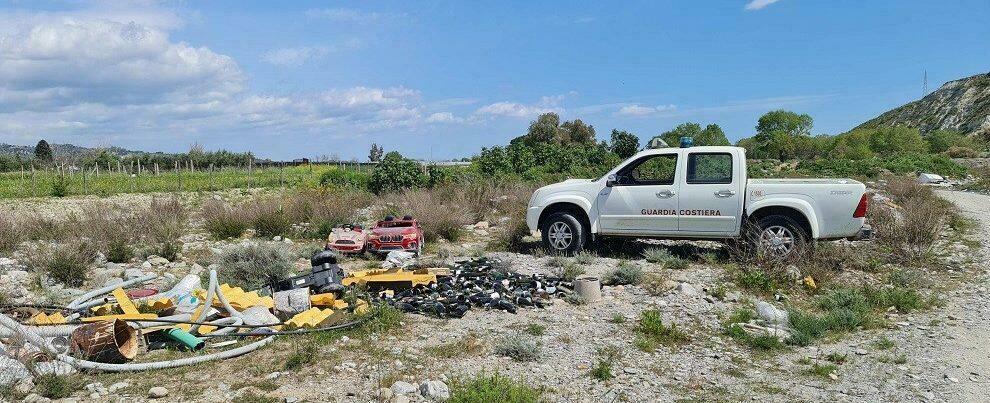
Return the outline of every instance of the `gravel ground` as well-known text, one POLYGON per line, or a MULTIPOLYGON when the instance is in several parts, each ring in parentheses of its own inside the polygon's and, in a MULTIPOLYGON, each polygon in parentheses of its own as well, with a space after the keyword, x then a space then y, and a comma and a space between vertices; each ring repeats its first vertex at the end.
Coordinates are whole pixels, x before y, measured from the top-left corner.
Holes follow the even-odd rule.
MULTIPOLYGON (((651 293, 639 286, 605 286, 601 302, 576 306, 559 299, 545 309, 521 309, 518 314, 474 309, 461 319, 438 319, 406 314, 401 328, 376 340, 340 340, 318 347, 317 360, 300 370, 290 371, 282 369, 287 352, 299 349, 298 339, 288 338, 252 355, 220 363, 163 373, 97 375, 88 380, 105 385, 124 382, 130 385, 109 393, 79 391, 74 399, 101 401, 145 400, 152 385, 171 389, 169 400, 224 401, 245 399, 256 394, 289 401, 402 401, 381 390, 398 380, 415 384, 429 380, 447 381, 481 372, 496 372, 544 389, 546 400, 557 402, 644 401, 954 401, 987 401, 985 387, 990 371, 990 355, 983 341, 990 328, 990 304, 987 300, 986 250, 972 251, 947 237, 938 243, 954 263, 932 275, 945 285, 944 307, 903 315, 888 313, 890 327, 834 337, 812 347, 794 348, 781 353, 757 353, 724 335, 723 324, 726 315, 761 298, 734 289, 725 281, 726 269, 722 265, 697 263, 684 270, 671 271, 635 258, 632 262, 648 272, 664 275, 663 291, 651 293), (664 324, 675 324, 687 333, 691 341, 646 352, 634 346, 636 319, 647 309, 660 310, 664 324), (506 336, 520 335, 540 345, 535 361, 520 362, 494 354, 506 336), (808 362, 825 363, 824 356, 834 353, 848 357, 832 378, 807 374, 808 362), (598 381, 588 374, 609 347, 618 352, 609 381, 598 381), (451 348, 455 343, 468 343, 476 348, 451 348), (715 292, 721 286, 729 286, 729 293, 715 292), (976 266, 961 262, 977 260, 976 266)), ((990 232, 990 196, 947 191, 939 194, 957 204, 965 214, 980 222, 975 238, 984 246, 990 232)), ((18 213, 62 214, 94 199, 78 199, 1 202, 18 213)), ((489 253, 522 273, 551 273, 549 258, 517 253, 489 253)), ((584 267, 587 274, 601 277, 618 266, 621 260, 598 256, 584 267)), ((187 248, 217 250, 226 244, 209 240, 203 231, 183 236, 187 248)), ((149 270, 181 276, 191 270, 192 261, 155 266, 149 270)), ((475 233, 451 249, 467 251, 483 240, 483 233, 475 233)), ((119 195, 110 201, 148 203, 151 195, 119 195)), ((99 281, 142 263, 109 269, 99 268, 99 281)), ((403 395, 413 401, 426 400, 419 393, 403 395)), ((193 204, 205 195, 183 196, 193 204)), ((347 267, 362 267, 366 262, 353 260, 347 267)), ((0 273, 19 268, 8 264, 0 273)))

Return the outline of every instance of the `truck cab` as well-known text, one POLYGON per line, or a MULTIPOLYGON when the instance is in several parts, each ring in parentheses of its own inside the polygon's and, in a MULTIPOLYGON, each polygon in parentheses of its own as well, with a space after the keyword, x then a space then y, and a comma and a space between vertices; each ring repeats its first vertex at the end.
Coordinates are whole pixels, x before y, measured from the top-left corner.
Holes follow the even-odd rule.
POLYGON ((703 239, 734 239, 753 234, 766 244, 761 246, 777 254, 788 254, 800 243, 819 238, 844 238, 861 236, 867 200, 864 184, 849 179, 752 181, 747 178, 745 150, 739 147, 721 146, 649 149, 639 152, 597 179, 573 179, 539 188, 532 196, 527 213, 527 223, 531 230, 539 230, 546 247, 554 252, 572 253, 582 249, 597 238, 610 236, 703 239), (751 234, 745 229, 750 222, 759 232, 751 234))

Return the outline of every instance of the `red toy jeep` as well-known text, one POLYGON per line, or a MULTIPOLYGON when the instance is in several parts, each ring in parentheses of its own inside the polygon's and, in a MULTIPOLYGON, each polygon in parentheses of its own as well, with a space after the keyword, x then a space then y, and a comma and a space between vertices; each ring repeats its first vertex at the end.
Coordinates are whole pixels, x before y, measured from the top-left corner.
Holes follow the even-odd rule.
POLYGON ((377 222, 370 230, 366 243, 366 247, 369 252, 376 253, 386 252, 394 250, 402 250, 415 253, 417 256, 421 253, 424 240, 423 231, 417 220, 408 215, 400 219, 390 216, 385 217, 385 219, 377 222))

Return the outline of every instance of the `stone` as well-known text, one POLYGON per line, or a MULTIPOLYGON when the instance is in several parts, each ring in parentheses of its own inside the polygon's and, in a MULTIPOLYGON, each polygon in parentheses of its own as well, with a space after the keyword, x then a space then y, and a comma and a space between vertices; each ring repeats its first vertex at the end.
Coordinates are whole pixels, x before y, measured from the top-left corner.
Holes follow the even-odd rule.
POLYGON ((395 397, 394 395, 390 401, 393 403, 409 403, 410 399, 407 397, 403 395, 396 395, 395 397))
MULTIPOLYGON (((129 280, 141 277, 144 275, 144 271, 142 269, 134 268, 124 270, 124 278, 129 280)), ((148 263, 148 269, 150 269, 150 263, 146 262, 144 263, 148 263)))
POLYGON ((441 381, 433 380, 431 381, 427 381, 420 384, 420 394, 425 398, 436 401, 444 401, 450 398, 450 391, 447 385, 441 381))
POLYGON ((110 393, 115 393, 124 389, 129 388, 130 384, 126 382, 118 382, 111 385, 106 389, 110 393))
POLYGON ((36 363, 34 367, 35 372, 39 375, 52 375, 63 376, 72 374, 76 372, 76 369, 69 364, 59 361, 49 361, 45 362, 36 363))
POLYGON ((152 265, 153 266, 150 261, 146 261, 141 264, 141 268, 145 270, 148 270, 152 269, 152 265))
POLYGON ((167 388, 159 386, 149 388, 148 396, 151 398, 162 398, 168 396, 169 392, 167 388))
POLYGON ((475 229, 489 229, 490 227, 490 223, 487 221, 481 221, 477 223, 474 226, 475 229))
POLYGON ((8 387, 15 384, 25 378, 30 378, 31 374, 21 362, 0 353, 0 386, 8 387))
POLYGON ((789 317, 786 311, 779 309, 764 301, 758 301, 756 304, 757 313, 760 318, 768 323, 785 326, 789 325, 789 317))
POLYGON ((167 259, 163 257, 155 255, 153 255, 148 257, 147 262, 154 266, 162 266, 166 265, 171 262, 167 259))
POLYGON ((690 296, 698 295, 697 289, 689 283, 683 282, 679 283, 676 289, 682 294, 690 296))
POLYGON ((394 395, 402 395, 410 393, 414 393, 418 390, 416 386, 407 382, 401 381, 396 381, 391 385, 390 389, 394 395))

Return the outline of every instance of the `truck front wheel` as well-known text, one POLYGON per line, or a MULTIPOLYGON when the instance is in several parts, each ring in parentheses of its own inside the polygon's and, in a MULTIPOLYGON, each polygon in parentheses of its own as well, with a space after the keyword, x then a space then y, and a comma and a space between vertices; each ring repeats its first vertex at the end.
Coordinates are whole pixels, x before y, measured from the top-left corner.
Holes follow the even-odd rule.
POLYGON ((758 253, 764 256, 779 259, 786 259, 794 257, 802 253, 806 248, 809 236, 801 226, 791 218, 781 215, 770 215, 759 219, 755 223, 754 233, 750 233, 750 240, 758 253))
POLYGON ((553 254, 561 254, 570 255, 579 253, 583 250, 588 238, 587 232, 583 226, 577 218, 570 214, 565 212, 558 212, 552 214, 546 218, 542 224, 541 229, 543 245, 553 254))

